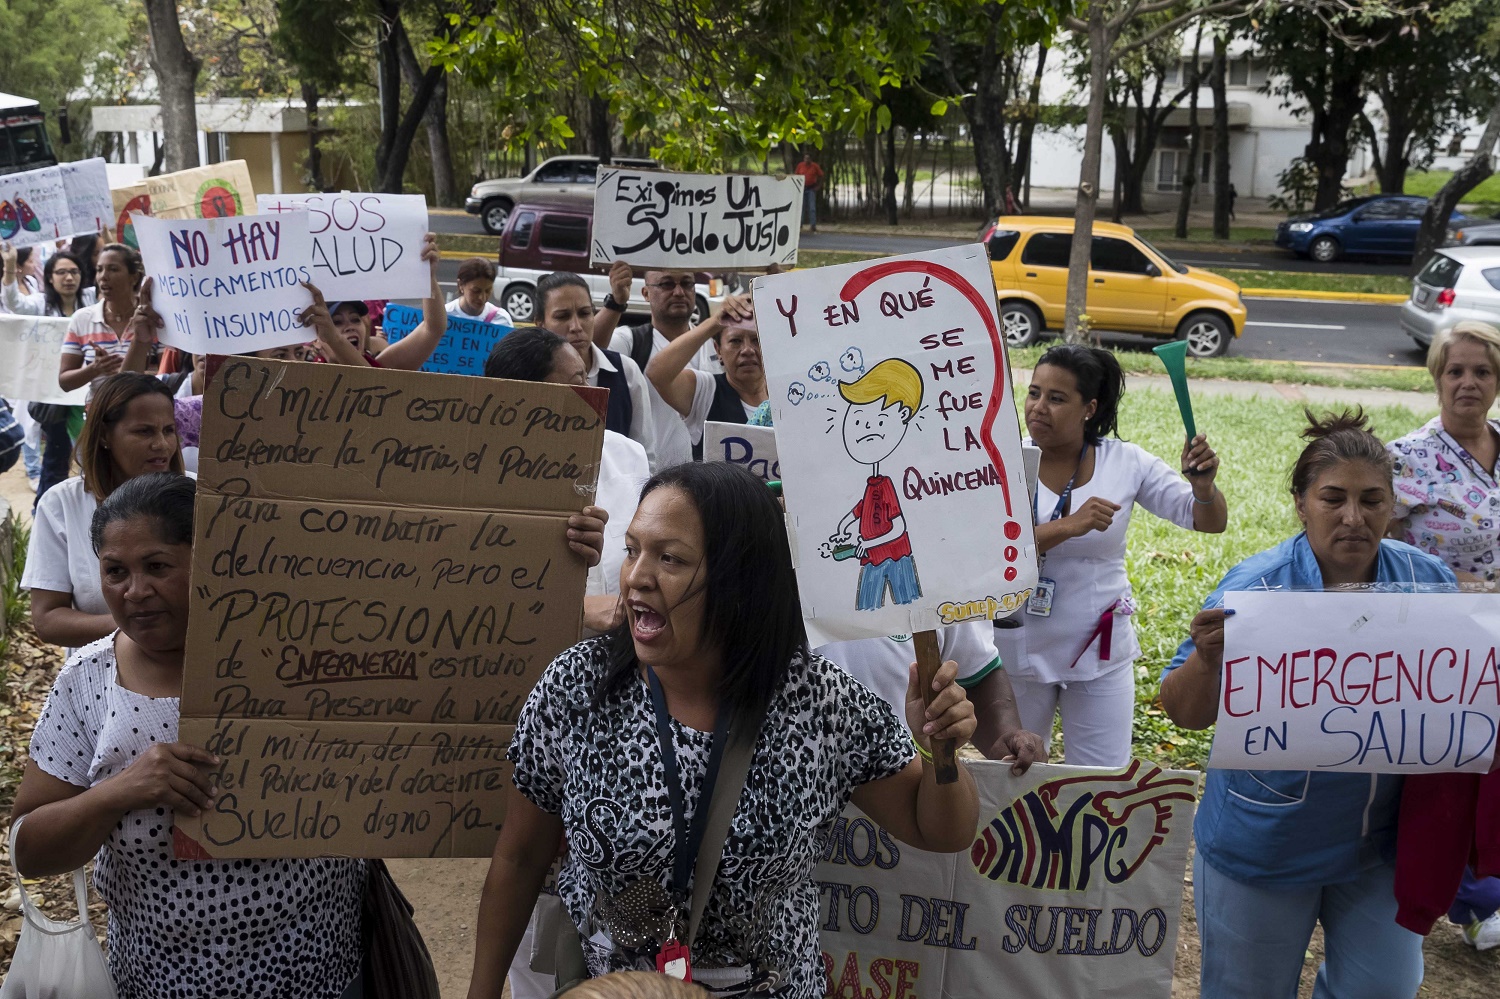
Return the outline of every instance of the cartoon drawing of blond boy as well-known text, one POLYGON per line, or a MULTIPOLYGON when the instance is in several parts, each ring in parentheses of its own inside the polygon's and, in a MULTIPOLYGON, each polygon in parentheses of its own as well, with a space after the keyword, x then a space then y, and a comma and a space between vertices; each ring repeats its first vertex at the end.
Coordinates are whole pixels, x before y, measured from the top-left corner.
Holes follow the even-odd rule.
POLYGON ((884 605, 887 586, 894 604, 909 604, 921 597, 921 590, 898 494, 890 477, 880 474, 880 464, 896 450, 921 406, 924 385, 918 369, 902 359, 885 359, 851 383, 839 382, 839 393, 849 405, 843 419, 843 438, 846 451, 856 461, 870 468, 863 497, 843 519, 830 539, 833 558, 858 557, 861 565, 856 602, 857 610, 874 610, 884 605))

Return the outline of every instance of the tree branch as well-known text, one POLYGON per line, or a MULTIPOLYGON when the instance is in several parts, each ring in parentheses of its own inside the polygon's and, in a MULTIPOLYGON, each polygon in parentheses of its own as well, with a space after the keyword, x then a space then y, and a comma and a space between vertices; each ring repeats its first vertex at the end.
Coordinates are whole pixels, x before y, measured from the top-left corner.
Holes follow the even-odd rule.
MULTIPOLYGON (((1229 14, 1242 13, 1246 7, 1246 0, 1219 0, 1202 8, 1184 13, 1173 18, 1137 39, 1116 48, 1112 54, 1116 57, 1150 44, 1165 35, 1175 32, 1195 18, 1221 14, 1229 14)), ((1174 0, 1155 0, 1156 10, 1164 9, 1173 5, 1174 0)), ((1143 13, 1151 12, 1143 9, 1143 13)))

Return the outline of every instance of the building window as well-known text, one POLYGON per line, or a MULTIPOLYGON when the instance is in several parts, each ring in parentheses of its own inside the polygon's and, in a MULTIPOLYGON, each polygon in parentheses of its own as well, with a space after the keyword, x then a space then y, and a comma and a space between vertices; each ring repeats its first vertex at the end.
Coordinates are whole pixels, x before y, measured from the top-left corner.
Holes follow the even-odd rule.
POLYGON ((211 165, 229 160, 228 147, 228 136, 224 133, 205 133, 205 141, 207 161, 211 165))
POLYGON ((1229 61, 1227 65, 1227 85, 1238 87, 1248 86, 1250 75, 1250 59, 1248 55, 1235 58, 1229 61))
MULTIPOLYGON (((1182 187, 1182 177, 1188 168, 1190 154, 1184 149, 1160 149, 1157 154, 1157 166, 1156 189, 1162 192, 1171 192, 1180 191, 1182 187)), ((1212 151, 1201 150, 1198 178, 1200 186, 1210 182, 1212 171, 1212 151)))

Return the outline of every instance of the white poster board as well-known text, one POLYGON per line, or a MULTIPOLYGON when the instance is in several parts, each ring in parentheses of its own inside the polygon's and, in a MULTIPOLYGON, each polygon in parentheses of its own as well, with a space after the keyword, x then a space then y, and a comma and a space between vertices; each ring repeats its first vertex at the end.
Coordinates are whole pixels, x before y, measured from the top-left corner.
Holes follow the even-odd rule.
POLYGON ((7 240, 18 247, 47 243, 72 234, 72 221, 61 169, 56 166, 0 176, 0 240, 7 240))
POLYGON ((97 233, 111 225, 114 219, 113 203, 108 181, 108 173, 105 159, 94 158, 59 165, 70 215, 70 235, 85 235, 97 233))
POLYGON ((86 399, 86 386, 70 392, 62 390, 58 380, 60 352, 70 320, 63 318, 13 315, 0 315, 0 397, 21 401, 83 405, 86 399))
POLYGON ((708 421, 704 426, 703 460, 725 462, 739 464, 764 481, 780 480, 780 469, 774 428, 708 421))
POLYGON ((825 857, 813 874, 821 889, 820 938, 830 997, 900 996, 939 999, 992 999, 996 996, 1169 999, 1187 854, 1196 799, 1198 773, 1164 770, 1138 760, 1119 770, 1039 764, 1015 778, 1004 763, 965 761, 980 791, 981 826, 970 850, 956 855, 927 854, 899 843, 851 805, 835 827, 825 857))
POLYGON ((813 646, 831 641, 912 633, 962 621, 1006 616, 1021 605, 1034 587, 1038 571, 1009 365, 1000 333, 989 261, 982 245, 974 244, 916 255, 756 278, 754 296, 804 613, 813 646))
POLYGON ((638 269, 654 267, 694 270, 761 270, 773 263, 785 266, 796 264, 802 209, 803 178, 751 174, 711 175, 600 167, 595 192, 591 263, 598 265, 624 259, 638 269))
POLYGON ((238 216, 192 220, 166 220, 138 214, 131 216, 147 276, 153 280, 153 306, 164 319, 161 341, 191 353, 239 354, 310 341, 315 333, 299 323, 298 315, 313 302, 311 295, 299 282, 311 280, 311 241, 308 212, 262 216, 238 216))
POLYGON ((1251 591, 1225 594, 1225 606, 1236 612, 1227 621, 1219 706, 1210 766, 1240 769, 1386 773, 1485 772, 1491 766, 1500 719, 1500 648, 1500 601, 1487 594, 1251 591))
POLYGON ((309 212, 312 240, 312 281, 329 301, 349 299, 421 299, 430 292, 430 270, 420 255, 428 225, 427 205, 423 195, 347 193, 332 194, 258 195, 256 200, 260 213, 309 212))

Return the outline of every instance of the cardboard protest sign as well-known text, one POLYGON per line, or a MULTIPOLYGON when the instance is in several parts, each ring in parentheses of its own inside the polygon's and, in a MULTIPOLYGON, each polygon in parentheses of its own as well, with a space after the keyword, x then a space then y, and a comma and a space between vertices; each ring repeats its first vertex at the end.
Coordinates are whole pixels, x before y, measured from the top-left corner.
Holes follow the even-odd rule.
POLYGON ((961 621, 1005 616, 1021 605, 1035 585, 1037 567, 1013 393, 985 247, 976 244, 912 256, 756 278, 754 296, 803 607, 812 643, 924 631, 961 621))
POLYGON ((1487 772, 1494 754, 1500 719, 1500 610, 1493 598, 1482 594, 1248 591, 1225 594, 1225 606, 1236 612, 1226 623, 1220 702, 1209 766, 1240 769, 1386 773, 1487 772))
POLYGON ((430 266, 419 258, 428 226, 427 205, 422 195, 347 193, 335 194, 260 195, 255 199, 261 213, 310 212, 310 231, 313 238, 312 281, 328 300, 423 298, 430 292, 430 266))
POLYGON ((814 875, 822 890, 821 943, 830 996, 902 995, 959 999, 990 999, 998 994, 1166 999, 1170 996, 1184 873, 1196 799, 1198 773, 1166 770, 1138 760, 1119 770, 1039 764, 1015 778, 1004 763, 967 761, 979 789, 982 825, 969 851, 955 855, 929 854, 904 846, 851 805, 836 826, 814 875))
MULTIPOLYGON (((484 363, 495 343, 511 332, 512 327, 448 313, 445 333, 438 346, 421 369, 425 371, 458 374, 478 375, 483 373, 484 363)), ((382 331, 390 343, 394 344, 414 330, 423 320, 423 310, 397 304, 388 304, 382 322, 382 331)))
POLYGON ((14 315, 0 315, 0 397, 20 401, 82 405, 86 402, 86 386, 70 392, 62 390, 58 382, 59 360, 62 346, 70 320, 63 318, 14 315))
POLYGON ((114 216, 106 166, 103 158, 94 158, 86 160, 61 164, 59 168, 62 177, 70 215, 70 235, 85 235, 100 232, 111 225, 114 216))
POLYGON ((739 464, 764 481, 780 480, 781 475, 777 455, 775 431, 769 427, 713 422, 705 422, 703 456, 704 461, 720 461, 739 464))
POLYGON ((204 354, 239 354, 310 341, 315 333, 300 323, 298 315, 313 302, 311 294, 300 282, 310 281, 311 242, 307 212, 237 218, 170 221, 139 215, 133 217, 146 275, 153 280, 153 306, 164 318, 161 341, 185 351, 204 354))
POLYGON ((578 638, 586 568, 566 544, 566 518, 588 503, 600 461, 606 392, 585 388, 235 357, 224 362, 205 398, 180 738, 220 755, 219 796, 210 813, 176 819, 177 855, 222 857, 353 856, 485 856, 493 849, 511 771, 504 757, 521 705, 546 664, 578 638))
POLYGON ((591 256, 593 265, 625 260, 637 268, 656 267, 705 270, 762 269, 773 263, 788 265, 796 263, 802 207, 802 178, 761 175, 708 175, 600 167, 596 181, 591 256))
POLYGON ((132 246, 137 246, 130 216, 137 213, 164 219, 223 218, 246 214, 256 200, 247 165, 244 160, 233 160, 147 178, 139 184, 111 190, 113 206, 117 222, 117 239, 132 246))
POLYGON ((72 234, 72 222, 61 169, 55 166, 0 176, 0 240, 6 240, 19 247, 51 242, 72 234))

